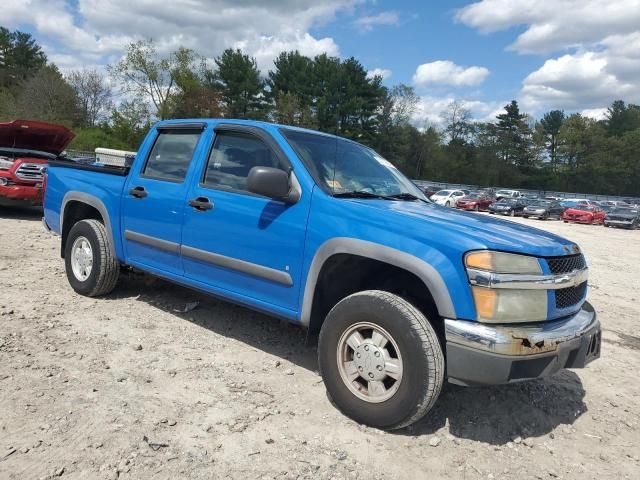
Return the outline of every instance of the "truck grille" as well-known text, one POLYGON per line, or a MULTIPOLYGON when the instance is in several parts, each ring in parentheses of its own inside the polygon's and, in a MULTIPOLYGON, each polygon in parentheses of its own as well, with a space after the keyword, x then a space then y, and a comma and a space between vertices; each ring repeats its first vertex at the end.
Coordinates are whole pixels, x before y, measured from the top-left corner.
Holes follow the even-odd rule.
POLYGON ((42 170, 45 166, 44 164, 26 163, 22 163, 18 168, 15 173, 16 177, 28 181, 41 182, 43 179, 43 175, 42 170))
POLYGON ((546 259, 548 266, 552 274, 560 274, 572 272, 574 270, 580 270, 586 267, 585 257, 581 254, 577 254, 575 255, 557 257, 551 257, 546 259))
POLYGON ((577 304, 586 296, 587 283, 586 281, 577 286, 555 290, 555 304, 557 309, 561 309, 568 308, 577 304))

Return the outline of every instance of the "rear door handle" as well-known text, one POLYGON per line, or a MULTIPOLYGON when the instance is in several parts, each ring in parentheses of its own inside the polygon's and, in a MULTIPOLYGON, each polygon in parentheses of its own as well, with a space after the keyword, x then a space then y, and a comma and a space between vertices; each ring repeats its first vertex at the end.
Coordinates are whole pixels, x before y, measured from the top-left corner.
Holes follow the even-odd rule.
POLYGON ((199 211, 204 211, 213 209, 214 205, 207 197, 197 197, 197 198, 189 200, 188 203, 190 206, 199 211))
POLYGON ((145 198, 148 194, 145 189, 141 186, 137 186, 129 190, 129 195, 139 199, 145 198))

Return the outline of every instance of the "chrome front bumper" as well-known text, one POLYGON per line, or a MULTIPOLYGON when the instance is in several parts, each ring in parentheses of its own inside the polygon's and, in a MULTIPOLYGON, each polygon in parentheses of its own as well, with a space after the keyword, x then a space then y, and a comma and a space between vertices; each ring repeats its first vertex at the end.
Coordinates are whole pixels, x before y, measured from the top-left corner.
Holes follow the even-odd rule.
POLYGON ((566 319, 526 325, 521 324, 495 325, 470 321, 445 319, 445 331, 447 350, 447 374, 451 382, 464 385, 505 383, 550 375, 562 368, 581 368, 591 361, 599 357, 600 351, 601 328, 594 309, 589 303, 585 302, 579 312, 566 319))

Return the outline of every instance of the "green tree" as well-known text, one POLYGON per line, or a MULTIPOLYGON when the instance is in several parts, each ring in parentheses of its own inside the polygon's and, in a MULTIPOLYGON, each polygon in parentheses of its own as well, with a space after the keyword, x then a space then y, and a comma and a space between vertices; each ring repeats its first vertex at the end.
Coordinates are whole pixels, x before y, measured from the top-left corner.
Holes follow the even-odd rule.
POLYGON ((71 71, 67 76, 67 80, 73 89, 75 93, 78 103, 79 125, 90 127, 95 127, 98 123, 106 118, 112 106, 112 91, 103 74, 94 69, 85 69, 71 71))
POLYGON ((527 172, 532 168, 534 159, 531 154, 532 138, 532 134, 531 130, 527 124, 527 115, 520 112, 518 103, 514 100, 505 106, 505 113, 497 114, 497 122, 495 126, 498 142, 498 150, 505 164, 512 164, 520 168, 522 171, 527 172))
POLYGON ((553 173, 557 171, 558 155, 557 156, 558 144, 558 135, 565 119, 564 111, 560 110, 553 110, 544 114, 540 122, 545 146, 547 150, 553 173))
POLYGON ((266 115, 266 99, 264 83, 260 76, 255 59, 250 57, 239 50, 228 49, 215 59, 217 70, 215 74, 216 86, 220 92, 226 111, 226 116, 236 118, 264 119, 266 115))
POLYGON ((20 117, 64 124, 70 126, 77 123, 78 118, 77 109, 77 98, 73 89, 65 80, 56 67, 48 65, 40 69, 35 75, 24 81, 16 98, 16 113, 20 117))
POLYGON ((108 66, 108 70, 115 80, 123 85, 123 89, 125 93, 149 100, 155 108, 155 115, 162 120, 171 116, 172 97, 176 92, 178 81, 186 82, 191 71, 195 68, 194 63, 196 59, 195 53, 191 50, 181 47, 167 56, 160 56, 152 40, 129 43, 125 57, 115 64, 108 66))
POLYGON ((621 136, 628 132, 640 128, 640 106, 632 104, 626 105, 624 101, 620 100, 615 100, 607 110, 605 124, 609 135, 616 136, 621 136))
POLYGON ((110 121, 102 127, 110 134, 110 136, 123 142, 127 149, 132 150, 137 149, 140 143, 148 131, 151 125, 151 116, 146 102, 139 98, 133 98, 121 103, 118 108, 113 110, 111 116, 110 121))
POLYGON ((311 58, 304 56, 297 51, 281 52, 278 57, 274 60, 274 69, 269 71, 266 83, 269 88, 269 96, 272 101, 277 101, 280 94, 291 94, 296 96, 298 107, 301 109, 312 107, 314 98, 313 61, 311 58))
POLYGON ((4 27, 0 27, 0 87, 15 87, 33 75, 45 66, 47 62, 47 58, 41 48, 30 34, 16 30, 12 32, 4 27))

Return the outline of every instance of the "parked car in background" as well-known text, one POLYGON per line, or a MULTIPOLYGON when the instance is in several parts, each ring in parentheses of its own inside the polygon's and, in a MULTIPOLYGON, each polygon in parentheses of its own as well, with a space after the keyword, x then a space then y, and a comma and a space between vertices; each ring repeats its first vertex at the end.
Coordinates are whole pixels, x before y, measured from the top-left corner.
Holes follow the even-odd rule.
POLYGON ((566 209, 562 215, 562 219, 565 223, 569 222, 573 223, 592 224, 603 224, 606 214, 598 205, 578 204, 577 205, 566 209))
POLYGON ((513 216, 521 216, 526 205, 526 204, 522 199, 514 198, 502 198, 496 202, 492 203, 488 206, 488 210, 490 214, 497 214, 513 216))
POLYGON ((536 200, 540 199, 540 196, 538 194, 532 193, 523 193, 520 198, 524 199, 526 201, 536 200))
POLYGON ((563 198, 561 197, 550 195, 546 195, 548 196, 544 196, 543 199, 548 200, 554 201, 558 201, 559 202, 563 200, 563 198))
POLYGON ((635 207, 635 208, 616 207, 609 212, 608 212, 604 220, 604 227, 617 227, 633 229, 640 228, 640 208, 635 207))
POLYGON ((583 198, 567 198, 569 199, 564 199, 560 201, 561 205, 566 208, 574 207, 578 205, 583 205, 600 206, 599 202, 583 198))
POLYGON ((516 190, 499 190, 495 192, 495 196, 498 201, 502 198, 517 198, 521 197, 521 195, 520 191, 516 190))
POLYGON ((434 194, 441 190, 441 187, 434 185, 428 185, 424 187, 423 186, 422 190, 427 197, 427 198, 431 198, 434 194))
POLYGON ((25 205, 41 205, 43 196, 43 172, 48 161, 57 158, 76 135, 64 126, 29 120, 16 120, 11 122, 0 123, 0 205, 8 206, 25 205))
POLYGON ((631 206, 630 204, 624 201, 614 201, 609 200, 605 201, 600 201, 599 203, 601 207, 614 207, 630 208, 631 206))
POLYGON ((433 202, 438 204, 449 207, 454 207, 459 199, 464 197, 465 193, 461 190, 440 190, 432 195, 430 198, 433 202))
POLYGON ((495 200, 495 199, 485 192, 473 192, 457 201, 455 205, 457 209, 480 211, 487 211, 489 207, 495 200))
POLYGON ((536 200, 538 201, 533 201, 527 204, 523 211, 523 218, 536 217, 539 219, 544 220, 554 217, 560 219, 565 209, 559 202, 548 200, 536 200))

